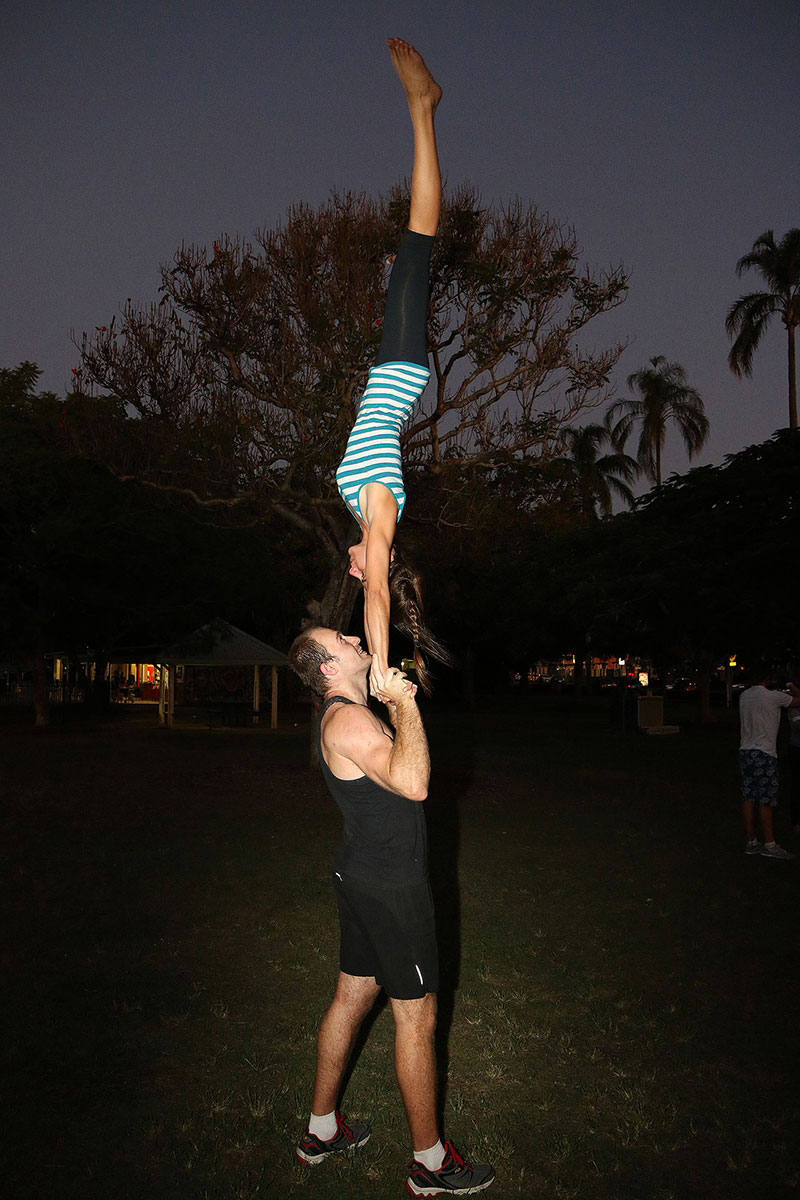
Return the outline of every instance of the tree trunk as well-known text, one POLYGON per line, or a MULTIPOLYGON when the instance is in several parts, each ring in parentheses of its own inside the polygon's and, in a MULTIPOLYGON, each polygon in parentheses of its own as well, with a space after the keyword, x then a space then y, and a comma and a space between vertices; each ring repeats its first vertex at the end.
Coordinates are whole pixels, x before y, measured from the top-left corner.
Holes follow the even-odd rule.
POLYGON ((583 638, 583 645, 575 656, 575 662, 573 679, 575 696, 582 698, 586 689, 587 681, 591 684, 591 636, 587 631, 583 638))
POLYGON ((341 565, 332 567, 323 598, 319 603, 313 602, 309 605, 309 611, 314 621, 325 627, 346 631, 349 625, 358 592, 356 582, 349 574, 349 565, 344 555, 341 565))
POLYGON ((788 367, 789 389, 789 420, 790 428, 798 429, 798 420, 796 386, 795 336, 795 327, 790 324, 787 328, 788 338, 788 367))
POLYGON ((699 713, 701 722, 705 723, 711 720, 710 703, 710 678, 712 667, 712 660, 710 656, 705 655, 700 658, 700 668, 698 682, 699 713))
POLYGON ((584 680, 585 650, 580 649, 575 656, 574 670, 573 675, 573 689, 575 697, 582 697, 584 688, 584 680))
POLYGON ((320 719, 320 710, 322 701, 315 695, 312 696, 309 728, 309 768, 312 770, 320 770, 320 759, 318 748, 317 732, 320 719))
POLYGON ((35 727, 44 729, 50 725, 49 683, 43 653, 37 653, 30 662, 33 678, 33 690, 35 710, 35 727))
MULTIPOLYGON (((345 554, 340 567, 332 566, 328 582, 322 600, 318 602, 312 601, 308 606, 309 614, 313 622, 325 627, 345 631, 349 626, 358 592, 356 582, 349 574, 349 565, 345 554)), ((320 702, 315 695, 312 699, 309 748, 309 765, 311 769, 319 769, 319 758, 317 744, 317 732, 320 702)))
POLYGON ((469 710, 474 712, 476 708, 475 663, 474 649, 469 645, 464 653, 462 663, 463 698, 469 710))
POLYGON ((105 678, 105 673, 109 663, 109 655, 107 651, 98 652, 94 665, 95 669, 90 694, 90 707, 99 710, 109 707, 110 703, 109 686, 105 678))

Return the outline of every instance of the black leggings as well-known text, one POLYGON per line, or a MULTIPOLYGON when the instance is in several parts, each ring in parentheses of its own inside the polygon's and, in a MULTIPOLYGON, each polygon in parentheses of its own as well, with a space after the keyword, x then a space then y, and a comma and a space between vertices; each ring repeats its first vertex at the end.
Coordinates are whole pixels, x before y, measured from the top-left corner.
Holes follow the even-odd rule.
POLYGON ((408 362, 427 367, 428 359, 426 329, 429 298, 429 274, 431 254, 434 238, 407 229, 401 241, 389 280, 383 327, 383 335, 375 365, 390 362, 408 362))

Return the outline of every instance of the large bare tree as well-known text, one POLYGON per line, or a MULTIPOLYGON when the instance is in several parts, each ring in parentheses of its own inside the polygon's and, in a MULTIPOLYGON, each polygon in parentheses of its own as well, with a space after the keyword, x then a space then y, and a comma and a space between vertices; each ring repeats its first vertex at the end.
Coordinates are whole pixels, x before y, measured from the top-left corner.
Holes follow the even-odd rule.
MULTIPOLYGON (((335 194, 319 208, 295 206, 280 227, 259 232, 252 242, 223 238, 210 249, 184 245, 161 271, 161 300, 143 308, 128 304, 119 317, 82 338, 75 393, 96 402, 82 407, 81 437, 85 452, 101 457, 117 475, 184 494, 211 513, 241 520, 270 509, 316 542, 329 567, 318 614, 324 623, 341 624, 353 602, 345 551, 356 533, 334 486, 334 477, 379 340, 388 260, 407 220, 407 200, 398 189, 376 201, 360 196, 335 194), (103 396, 122 404, 129 417, 122 425, 104 419, 103 396)), ((485 207, 472 187, 462 187, 446 199, 433 262, 429 334, 432 380, 402 438, 408 491, 424 490, 425 502, 415 514, 413 502, 404 520, 438 524, 479 519, 476 482, 495 479, 506 470, 534 478, 541 465, 558 452, 560 434, 583 412, 609 398, 609 376, 624 346, 594 349, 585 333, 588 323, 624 300, 628 280, 621 266, 598 271, 581 266, 575 232, 518 201, 503 208, 485 207)))

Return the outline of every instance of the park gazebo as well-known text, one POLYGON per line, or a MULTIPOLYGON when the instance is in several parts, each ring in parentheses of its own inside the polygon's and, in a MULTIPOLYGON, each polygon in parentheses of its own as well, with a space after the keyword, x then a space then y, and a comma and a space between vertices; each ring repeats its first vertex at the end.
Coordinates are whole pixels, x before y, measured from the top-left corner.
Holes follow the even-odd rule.
POLYGON ((222 720, 234 712, 250 718, 235 723, 258 723, 260 706, 260 667, 271 667, 271 729, 277 728, 278 695, 278 669, 289 664, 286 655, 253 636, 222 620, 217 619, 191 633, 161 653, 161 677, 159 701, 159 722, 169 728, 173 726, 179 668, 186 684, 186 668, 217 670, 225 679, 224 672, 236 668, 252 668, 252 700, 248 702, 222 699, 213 691, 205 697, 203 703, 208 712, 210 725, 216 715, 222 720))

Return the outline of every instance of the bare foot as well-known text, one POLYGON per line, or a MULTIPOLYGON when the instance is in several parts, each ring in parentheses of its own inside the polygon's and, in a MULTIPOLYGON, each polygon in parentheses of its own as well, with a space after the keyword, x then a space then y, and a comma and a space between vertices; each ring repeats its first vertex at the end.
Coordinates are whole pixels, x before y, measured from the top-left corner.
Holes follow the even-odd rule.
POLYGON ((442 96, 442 89, 433 78, 422 57, 413 46, 399 38, 387 38, 393 64, 405 89, 410 107, 421 102, 435 110, 442 96))

